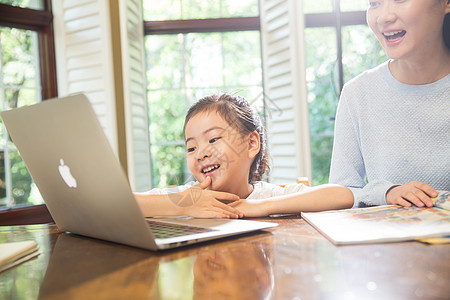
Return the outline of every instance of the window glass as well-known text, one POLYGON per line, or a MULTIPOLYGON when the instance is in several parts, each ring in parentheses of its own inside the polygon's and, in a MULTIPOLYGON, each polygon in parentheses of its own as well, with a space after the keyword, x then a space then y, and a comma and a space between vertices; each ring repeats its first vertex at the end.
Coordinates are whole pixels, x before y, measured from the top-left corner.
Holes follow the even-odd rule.
POLYGON ((342 34, 343 54, 344 76, 344 81, 346 82, 364 71, 374 67, 387 60, 387 57, 378 41, 367 25, 358 25, 356 26, 349 26, 343 27, 342 34))
POLYGON ((143 2, 144 16, 144 20, 150 21, 163 20, 192 19, 224 18, 237 17, 247 17, 258 16, 258 0, 222 0, 218 1, 198 0, 166 0, 162 1, 156 0, 148 0, 143 2))
POLYGON ((145 43, 147 62, 147 73, 148 89, 150 90, 163 89, 181 89, 183 80, 184 80, 183 58, 183 42, 184 36, 181 34, 173 35, 164 35, 146 36, 145 43))
POLYGON ((334 0, 316 0, 314 1, 308 0, 304 1, 303 2, 303 9, 305 14, 332 12, 333 10, 333 4, 334 0))
POLYGON ((192 103, 204 96, 214 93, 226 91, 232 93, 236 93, 244 97, 262 110, 262 77, 259 32, 255 31, 243 32, 207 33, 197 33, 170 35, 150 35, 145 37, 145 43, 147 59, 148 101, 149 105, 150 135, 151 153, 153 177, 153 187, 163 187, 182 184, 192 179, 185 163, 185 147, 183 130, 185 113, 192 103))
POLYGON ((213 33, 201 34, 194 33, 186 35, 185 50, 186 58, 186 74, 185 82, 187 87, 194 88, 219 87, 224 84, 224 61, 222 54, 223 45, 221 39, 222 33, 213 33))
POLYGON ((259 0, 222 0, 221 6, 221 17, 252 17, 259 16, 259 0))
MULTIPOLYGON (((41 100, 41 92, 39 74, 37 33, 32 31, 5 27, 0 27, 0 63, 1 67, 0 98, 1 101, 0 108, 2 110, 33 104, 41 100)), ((2 124, 1 123, 0 160, 1 158, 0 175, 0 206, 6 206, 10 207, 16 205, 38 204, 43 203, 42 199, 14 145, 10 139, 2 124)))
POLYGON ((181 0, 166 0, 162 1, 156 0, 143 0, 143 12, 144 20, 146 21, 169 20, 173 20, 180 19, 182 14, 181 9, 181 0))
POLYGON ((38 9, 43 9, 43 0, 0 0, 0 4, 5 4, 19 7, 23 8, 38 9))
POLYGON ((364 11, 367 9, 369 1, 367 0, 340 0, 340 7, 341 11, 364 11))
POLYGON ((313 185, 328 183, 329 168, 331 159, 334 125, 334 118, 339 96, 339 87, 337 71, 337 57, 336 32, 335 28, 323 27, 321 28, 309 28, 305 29, 306 61, 307 66, 306 71, 308 98, 310 124, 312 165, 313 171, 313 185))

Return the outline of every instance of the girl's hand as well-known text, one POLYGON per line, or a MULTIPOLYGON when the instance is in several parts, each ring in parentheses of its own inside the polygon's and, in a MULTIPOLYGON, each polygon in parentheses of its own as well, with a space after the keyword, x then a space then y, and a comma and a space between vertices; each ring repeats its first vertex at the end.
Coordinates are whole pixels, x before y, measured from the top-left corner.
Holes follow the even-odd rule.
POLYGON ((260 200, 252 200, 250 203, 248 200, 244 199, 242 200, 237 202, 235 208, 242 212, 245 217, 261 217, 269 215, 267 207, 266 207, 268 203, 266 201, 260 200))
POLYGON ((386 195, 386 200, 387 204, 392 204, 404 206, 409 207, 413 204, 419 207, 432 207, 433 203, 429 197, 435 197, 439 194, 431 186, 425 183, 416 181, 413 181, 406 184, 394 187, 389 190, 386 195))
POLYGON ((240 211, 233 207, 236 205, 236 201, 240 199, 238 196, 230 193, 207 190, 211 183, 211 178, 207 177, 202 183, 187 190, 182 194, 184 194, 181 200, 176 204, 183 207, 184 214, 189 216, 201 218, 232 218, 236 219, 244 216, 240 211), (222 201, 229 203, 228 205, 221 202, 222 201))

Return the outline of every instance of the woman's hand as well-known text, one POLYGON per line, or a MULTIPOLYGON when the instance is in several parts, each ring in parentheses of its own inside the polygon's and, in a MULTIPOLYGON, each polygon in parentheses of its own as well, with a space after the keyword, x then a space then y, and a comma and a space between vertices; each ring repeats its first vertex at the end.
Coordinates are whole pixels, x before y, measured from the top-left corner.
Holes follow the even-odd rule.
POLYGON ((404 206, 409 207, 413 204, 419 207, 432 207, 433 203, 429 197, 435 197, 439 194, 431 186, 426 183, 415 181, 413 181, 406 184, 394 187, 389 190, 386 195, 386 200, 387 204, 392 204, 404 206))
POLYGON ((207 190, 211 183, 211 178, 207 177, 203 182, 183 192, 183 197, 175 204, 183 207, 183 214, 186 215, 199 218, 231 218, 236 219, 244 216, 242 213, 234 207, 239 199, 238 196, 230 193, 207 190), (225 204, 220 201, 222 201, 229 204, 225 204))

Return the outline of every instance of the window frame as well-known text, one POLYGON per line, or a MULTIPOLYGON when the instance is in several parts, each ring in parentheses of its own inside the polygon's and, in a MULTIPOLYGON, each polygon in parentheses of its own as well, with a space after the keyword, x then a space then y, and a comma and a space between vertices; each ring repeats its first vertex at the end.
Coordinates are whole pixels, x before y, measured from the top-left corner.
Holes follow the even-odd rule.
POLYGON ((335 8, 333 12, 323 13, 319 13, 305 14, 305 28, 332 27, 336 29, 337 51, 337 58, 339 82, 340 89, 339 90, 339 95, 344 85, 344 76, 342 58, 343 58, 342 35, 342 27, 346 26, 357 25, 367 25, 366 16, 366 12, 362 11, 342 12, 340 9, 340 0, 335 0, 335 8))
MULTIPOLYGON (((144 35, 171 34, 198 32, 219 32, 248 29, 246 30, 261 30, 260 23, 260 16, 255 17, 224 18, 212 19, 200 19, 178 20, 152 21, 144 21, 144 35)), ((338 74, 339 90, 339 96, 344 85, 343 47, 342 42, 342 31, 344 26, 359 25, 367 25, 366 18, 366 11, 341 11, 340 6, 340 0, 332 0, 334 8, 332 12, 314 13, 305 14, 305 29, 309 28, 330 27, 336 29, 337 56, 336 61, 338 74)), ((329 119, 334 122, 334 116, 329 119)))
MULTIPOLYGON (((260 16, 256 16, 254 17, 241 17, 219 18, 197 19, 160 20, 160 21, 144 21, 144 37, 150 35, 160 35, 198 33, 218 33, 238 31, 260 31, 261 28, 260 23, 260 16)), ((149 146, 156 145, 165 145, 169 144, 174 145, 183 145, 185 144, 178 141, 166 141, 164 142, 150 143, 149 146)), ((152 177, 152 183, 153 181, 153 175, 152 177)))
POLYGON ((168 34, 189 33, 221 32, 236 31, 260 30, 260 16, 255 17, 245 17, 223 18, 201 19, 176 20, 154 21, 144 21, 144 35, 168 34))
POLYGON ((42 98, 43 100, 56 97, 58 93, 57 88, 56 65, 53 25, 53 17, 51 7, 51 0, 44 0, 44 10, 37 10, 12 6, 4 4, 0 4, 0 26, 13 27, 28 30, 36 31, 38 35, 40 71, 42 90, 42 98))
MULTIPOLYGON (((55 53, 53 23, 53 16, 51 6, 51 0, 43 0, 44 6, 42 10, 38 10, 26 8, 22 8, 4 4, 0 4, 0 26, 17 28, 27 30, 37 31, 38 39, 39 60, 40 62, 41 98, 43 101, 47 99, 57 97, 58 93, 57 86, 56 61, 55 53)), ((0 209, 0 226, 10 225, 31 224, 47 223, 54 222, 45 204, 19 207, 11 207, 4 209, 0 209)))

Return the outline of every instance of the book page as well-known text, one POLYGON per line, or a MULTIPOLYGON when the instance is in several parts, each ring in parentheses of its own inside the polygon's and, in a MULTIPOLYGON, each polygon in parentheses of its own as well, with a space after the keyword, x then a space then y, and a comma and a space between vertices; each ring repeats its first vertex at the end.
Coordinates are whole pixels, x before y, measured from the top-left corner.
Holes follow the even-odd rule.
POLYGON ((406 207, 391 205, 380 206, 314 213, 306 213, 302 214, 305 220, 326 236, 336 244, 345 244, 373 242, 402 241, 428 237, 439 237, 450 235, 450 211, 444 210, 436 207, 430 208, 406 207))
POLYGON ((433 203, 435 207, 438 207, 443 209, 450 210, 450 191, 438 191, 439 194, 438 195, 436 198, 432 198, 433 203))

